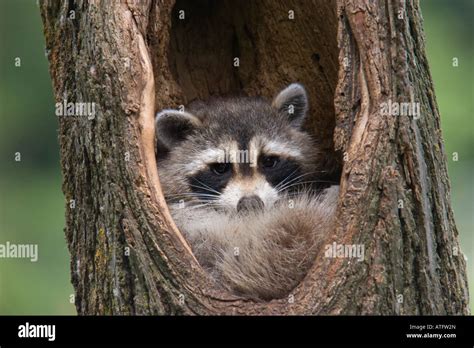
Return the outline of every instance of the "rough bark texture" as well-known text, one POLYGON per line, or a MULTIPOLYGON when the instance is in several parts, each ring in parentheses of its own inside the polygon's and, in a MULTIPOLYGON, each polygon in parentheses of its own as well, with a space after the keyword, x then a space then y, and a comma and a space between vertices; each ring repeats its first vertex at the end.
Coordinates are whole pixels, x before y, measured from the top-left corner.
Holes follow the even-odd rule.
POLYGON ((76 291, 76 305, 79 314, 468 314, 468 298, 464 258, 459 249, 457 232, 450 206, 450 192, 438 112, 425 53, 420 10, 417 1, 343 1, 229 1, 153 0, 115 2, 86 0, 66 1, 44 0, 40 2, 54 91, 58 102, 96 102, 96 116, 92 121, 85 117, 59 117, 59 135, 66 202, 66 235, 71 257, 72 281, 76 291), (154 155, 154 112, 160 108, 179 106, 196 98, 243 93, 270 97, 288 82, 301 81, 307 87, 312 105, 308 127, 329 150, 328 163, 336 168, 340 155, 344 156, 338 222, 327 243, 364 244, 366 256, 364 262, 319 257, 303 282, 287 298, 258 303, 213 290, 171 218, 161 194, 154 155), (420 102, 421 118, 380 115, 380 104, 386 102, 420 102), (233 66, 235 56, 240 59, 240 67, 233 66), (185 20, 179 20, 180 10, 184 10, 185 20), (289 19, 289 10, 294 10, 294 20, 289 19))

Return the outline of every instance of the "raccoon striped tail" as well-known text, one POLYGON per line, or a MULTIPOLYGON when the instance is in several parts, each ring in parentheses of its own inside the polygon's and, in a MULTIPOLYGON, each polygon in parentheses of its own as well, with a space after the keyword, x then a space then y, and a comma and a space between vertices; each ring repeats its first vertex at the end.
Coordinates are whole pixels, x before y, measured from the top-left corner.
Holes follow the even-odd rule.
POLYGON ((183 209, 172 209, 172 213, 178 225, 184 233, 201 265, 209 272, 217 284, 239 295, 257 299, 268 300, 287 296, 302 280, 318 255, 322 253, 324 236, 332 231, 334 224, 334 216, 337 204, 338 186, 333 186, 318 196, 311 194, 301 194, 292 201, 283 200, 270 210, 243 216, 230 216, 212 210, 195 211, 183 209))

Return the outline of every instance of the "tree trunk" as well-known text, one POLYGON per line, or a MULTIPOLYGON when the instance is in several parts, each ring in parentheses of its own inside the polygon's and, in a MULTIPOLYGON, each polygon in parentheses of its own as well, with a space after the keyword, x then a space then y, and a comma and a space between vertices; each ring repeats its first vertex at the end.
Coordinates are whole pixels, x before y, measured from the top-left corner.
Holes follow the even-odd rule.
POLYGON ((425 52, 419 1, 386 0, 240 1, 147 0, 114 2, 91 0, 62 1, 42 0, 40 4, 56 102, 95 102, 95 117, 59 116, 59 136, 66 210, 66 236, 71 256, 71 269, 78 314, 468 314, 468 295, 465 265, 450 204, 450 191, 437 105, 425 52), (154 152, 154 111, 186 104, 193 99, 242 93, 270 97, 283 86, 295 80, 306 85, 312 106, 307 126, 331 154, 329 163, 335 170, 343 158, 337 225, 326 243, 364 244, 366 256, 364 262, 318 257, 308 275, 289 297, 265 303, 246 300, 214 289, 172 220, 161 193, 154 152), (383 115, 381 106, 396 102, 420 103, 420 117, 383 115))

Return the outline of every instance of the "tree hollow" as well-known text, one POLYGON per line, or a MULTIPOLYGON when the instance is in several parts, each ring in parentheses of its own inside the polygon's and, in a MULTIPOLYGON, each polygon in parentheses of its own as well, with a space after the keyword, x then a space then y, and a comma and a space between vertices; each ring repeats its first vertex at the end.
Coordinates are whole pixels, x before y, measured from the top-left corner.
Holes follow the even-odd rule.
POLYGON ((71 257, 71 274, 78 314, 468 314, 466 268, 451 207, 449 183, 438 109, 425 52, 421 14, 418 1, 334 0, 162 0, 120 1, 79 0, 64 2, 41 0, 40 5, 56 102, 95 102, 96 117, 57 117, 66 210, 66 237, 71 257), (292 81, 305 85, 310 99, 310 117, 305 127, 320 141, 335 169, 339 160, 333 149, 343 154, 337 222, 326 244, 364 245, 365 257, 359 263, 350 258, 318 257, 303 281, 292 292, 291 297, 264 302, 249 301, 214 289, 173 222, 161 193, 154 149, 154 112, 214 96, 249 95, 271 98, 292 81), (394 102, 418 102, 422 114, 417 118, 382 114, 381 106, 394 102))

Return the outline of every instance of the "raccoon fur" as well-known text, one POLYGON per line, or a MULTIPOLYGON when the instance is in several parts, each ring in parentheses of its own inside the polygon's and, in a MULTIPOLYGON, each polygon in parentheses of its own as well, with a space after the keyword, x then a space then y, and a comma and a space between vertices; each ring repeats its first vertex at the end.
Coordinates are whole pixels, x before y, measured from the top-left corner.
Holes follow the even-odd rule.
POLYGON ((157 155, 160 180, 164 194, 174 220, 189 243, 202 267, 207 270, 217 285, 245 297, 268 300, 285 296, 302 280, 318 254, 322 253, 322 241, 332 229, 338 194, 338 186, 331 186, 323 180, 326 170, 321 166, 323 156, 315 140, 301 128, 307 113, 308 103, 305 87, 295 83, 282 90, 271 103, 263 98, 215 98, 208 101, 191 103, 184 111, 165 109, 156 115, 157 155))

